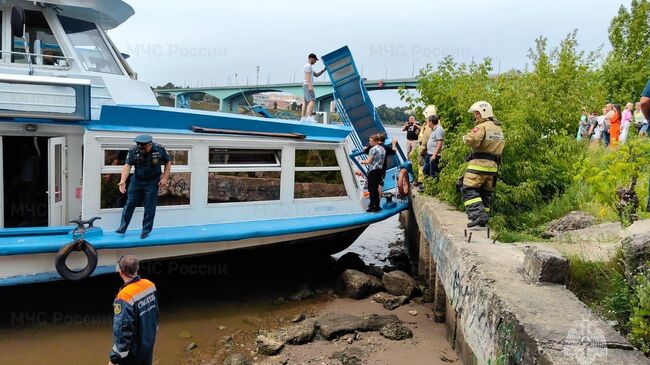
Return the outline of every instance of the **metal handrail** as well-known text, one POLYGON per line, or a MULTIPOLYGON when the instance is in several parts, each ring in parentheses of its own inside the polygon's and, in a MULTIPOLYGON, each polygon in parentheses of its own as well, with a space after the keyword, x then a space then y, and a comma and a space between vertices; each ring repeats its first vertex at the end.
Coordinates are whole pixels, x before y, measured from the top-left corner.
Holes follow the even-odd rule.
POLYGON ((0 50, 0 53, 5 54, 18 55, 31 56, 49 58, 55 58, 69 60, 74 60, 74 58, 64 56, 60 56, 41 54, 37 54, 24 52, 6 51, 0 50))

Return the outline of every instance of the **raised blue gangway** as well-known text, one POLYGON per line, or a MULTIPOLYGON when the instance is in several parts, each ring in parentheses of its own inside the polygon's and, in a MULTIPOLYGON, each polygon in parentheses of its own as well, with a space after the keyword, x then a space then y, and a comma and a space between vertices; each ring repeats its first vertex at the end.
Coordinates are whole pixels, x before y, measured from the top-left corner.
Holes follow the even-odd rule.
MULTIPOLYGON (((387 133, 385 128, 371 100, 348 47, 345 46, 321 57, 330 78, 334 91, 334 97, 338 114, 344 124, 353 128, 355 132, 350 137, 356 150, 350 157, 361 171, 367 175, 367 170, 357 162, 355 157, 360 155, 370 136, 377 133, 387 133)), ((395 177, 398 172, 399 168, 406 159, 400 146, 398 144, 398 153, 389 159, 385 181, 384 190, 388 190, 397 186, 395 177)))

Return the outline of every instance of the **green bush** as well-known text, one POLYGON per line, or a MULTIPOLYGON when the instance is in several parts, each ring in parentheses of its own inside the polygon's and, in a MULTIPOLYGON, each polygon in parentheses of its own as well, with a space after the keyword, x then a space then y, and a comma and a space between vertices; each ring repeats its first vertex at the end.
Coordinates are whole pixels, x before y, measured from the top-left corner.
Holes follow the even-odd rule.
POLYGON ((650 282, 648 278, 650 272, 645 272, 636 276, 633 283, 628 282, 624 274, 624 268, 621 249, 616 256, 607 262, 588 261, 576 256, 569 257, 570 266, 567 287, 582 301, 606 319, 614 320, 618 323, 616 327, 622 334, 627 336, 631 343, 645 353, 650 355, 650 282))
POLYGON ((479 64, 458 64, 449 56, 435 69, 429 65, 420 72, 418 85, 419 97, 404 94, 405 100, 415 107, 435 103, 446 134, 446 145, 442 155, 442 172, 437 182, 427 184, 427 191, 462 209, 462 202, 455 188, 455 182, 464 172, 466 165, 465 159, 470 151, 462 142, 461 137, 473 127, 472 115, 466 111, 476 100, 486 100, 492 103, 505 132, 506 144, 494 201, 496 215, 491 225, 499 230, 523 230, 530 221, 523 218, 530 212, 547 205, 566 191, 573 181, 574 161, 584 153, 584 145, 575 141, 575 129, 581 108, 588 106, 594 108, 604 100, 604 88, 598 83, 598 75, 594 70, 597 54, 586 55, 578 51, 575 32, 568 35, 557 49, 548 50, 545 38, 537 39, 535 48, 529 52, 532 69, 523 73, 513 71, 493 77, 490 58, 479 64))
POLYGON ((650 161, 650 143, 647 138, 639 138, 632 135, 629 140, 616 151, 598 148, 592 149, 574 165, 578 173, 574 178, 575 184, 586 184, 589 188, 595 201, 607 207, 612 211, 617 213, 619 221, 624 225, 633 224, 634 216, 638 216, 638 209, 622 208, 617 194, 617 189, 627 187, 633 183, 637 194, 641 203, 647 199, 646 178, 648 173, 650 161), (644 188, 638 190, 639 185, 644 188))
POLYGON ((629 322, 630 322, 630 333, 628 337, 633 344, 646 354, 650 354, 650 280, 648 280, 647 273, 636 278, 635 277, 636 284, 633 302, 633 307, 629 322))
POLYGON ((618 322, 618 329, 625 334, 629 332, 629 322, 632 306, 633 293, 623 273, 615 270, 609 278, 608 286, 610 289, 605 298, 601 303, 604 311, 604 316, 618 322))

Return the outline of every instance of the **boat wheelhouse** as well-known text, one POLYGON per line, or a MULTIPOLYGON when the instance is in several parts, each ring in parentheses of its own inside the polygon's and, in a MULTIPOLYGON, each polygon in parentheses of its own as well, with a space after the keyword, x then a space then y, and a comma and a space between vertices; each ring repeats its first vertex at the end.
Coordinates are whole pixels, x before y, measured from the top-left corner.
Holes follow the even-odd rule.
MULTIPOLYGON (((365 213, 364 187, 356 177, 358 150, 361 135, 383 128, 377 118, 360 133, 355 120, 360 105, 375 113, 369 99, 349 109, 345 105, 350 87, 338 88, 337 59, 329 66, 346 127, 210 112, 159 107, 150 86, 140 80, 105 32, 119 25, 134 13, 130 6, 119 0, 61 0, 39 1, 0 0, 0 286, 83 277, 114 272, 118 257, 129 252, 146 261, 277 244, 308 244, 314 251, 335 253, 349 246, 367 226, 393 215, 407 207, 406 201, 386 205, 383 213, 365 213), (170 185, 160 189, 154 232, 145 240, 138 238, 143 208, 137 208, 129 231, 124 235, 115 234, 126 198, 116 189, 120 172, 134 136, 145 133, 152 135, 155 141, 166 147, 172 159, 170 185), (86 255, 68 254, 82 250, 86 255), (78 219, 77 228, 69 224, 78 219)), ((356 80, 357 93, 366 93, 350 56, 345 83, 356 80)), ((392 162, 390 180, 403 155, 392 162)))

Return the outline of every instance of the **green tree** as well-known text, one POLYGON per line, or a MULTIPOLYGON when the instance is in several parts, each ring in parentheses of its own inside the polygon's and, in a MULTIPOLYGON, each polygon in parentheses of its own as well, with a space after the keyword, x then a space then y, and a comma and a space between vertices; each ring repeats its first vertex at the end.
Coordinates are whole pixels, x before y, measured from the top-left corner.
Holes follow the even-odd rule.
POLYGON ((586 53, 579 51, 576 32, 571 32, 555 49, 549 49, 546 38, 538 38, 529 53, 530 69, 523 72, 511 71, 497 76, 492 74, 492 62, 488 58, 477 64, 458 64, 450 57, 445 58, 436 69, 429 65, 420 72, 417 89, 420 96, 403 94, 413 109, 435 103, 442 125, 447 132, 445 149, 443 153, 443 171, 438 180, 427 183, 427 191, 462 208, 460 198, 455 189, 455 181, 463 173, 466 166, 465 158, 470 149, 462 143, 461 137, 473 127, 472 115, 466 111, 477 100, 487 100, 493 104, 497 118, 502 123, 506 136, 506 146, 495 200, 496 216, 493 226, 511 229, 523 229, 531 224, 531 213, 564 193, 573 181, 573 161, 580 157, 585 148, 574 140, 580 113, 583 108, 596 108, 604 102, 605 91, 596 68, 599 58, 599 52, 586 53))
POLYGON ((612 101, 620 103, 631 102, 637 100, 646 83, 650 77, 650 2, 646 0, 632 0, 630 10, 621 5, 617 15, 613 19, 609 28, 609 38, 612 48, 603 67, 604 80, 607 86, 608 98, 612 101))
POLYGON ((166 84, 157 86, 156 89, 176 89, 181 87, 177 86, 171 82, 167 82, 166 84))
POLYGON ((377 113, 384 124, 402 124, 408 120, 409 112, 408 107, 389 107, 383 104, 375 108, 377 113))

